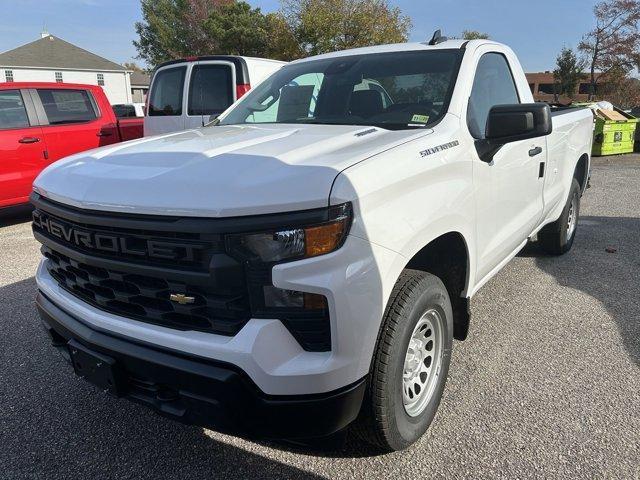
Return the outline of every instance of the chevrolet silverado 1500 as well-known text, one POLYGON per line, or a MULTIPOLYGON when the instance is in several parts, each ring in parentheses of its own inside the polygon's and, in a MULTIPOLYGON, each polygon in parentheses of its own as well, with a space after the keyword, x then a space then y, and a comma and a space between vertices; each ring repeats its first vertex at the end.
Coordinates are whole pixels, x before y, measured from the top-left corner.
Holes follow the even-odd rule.
POLYGON ((209 126, 77 154, 46 169, 35 182, 33 228, 44 255, 37 273, 37 305, 54 344, 71 362, 76 373, 113 394, 147 404, 163 414, 190 423, 243 430, 273 437, 299 438, 330 435, 354 423, 361 437, 387 450, 403 449, 419 438, 432 422, 445 386, 454 339, 464 340, 470 325, 469 299, 534 236, 549 254, 563 254, 571 248, 576 233, 580 201, 588 177, 593 124, 589 110, 573 109, 551 112, 548 105, 534 102, 519 61, 508 47, 487 40, 444 41, 436 36, 431 42, 370 47, 312 57, 286 65, 234 104, 209 126))

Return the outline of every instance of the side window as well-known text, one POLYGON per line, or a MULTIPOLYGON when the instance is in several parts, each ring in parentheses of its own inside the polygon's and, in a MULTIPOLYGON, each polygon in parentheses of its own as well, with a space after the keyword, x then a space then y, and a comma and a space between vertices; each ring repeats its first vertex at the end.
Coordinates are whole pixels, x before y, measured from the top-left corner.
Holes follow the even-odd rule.
POLYGON ((162 70, 156 73, 153 81, 148 115, 151 116, 178 116, 182 115, 183 94, 186 66, 162 70))
POLYGON ((308 73, 295 78, 292 80, 278 92, 277 98, 272 95, 265 99, 246 120, 248 123, 257 122, 263 123, 268 122, 279 122, 294 121, 301 118, 313 118, 315 114, 315 110, 318 96, 324 77, 324 73, 308 73))
POLYGON ((25 106, 21 94, 19 90, 4 90, 0 92, 0 129, 24 128, 30 126, 25 106))
POLYGON ((85 90, 57 89, 38 89, 37 93, 43 105, 49 124, 55 125, 88 122, 97 118, 97 113, 92 101, 89 93, 85 90))
POLYGON ((189 94, 188 115, 211 115, 218 114, 222 112, 233 103, 233 97, 232 72, 230 66, 226 65, 206 64, 193 66, 189 88, 189 94))
POLYGON ((520 103, 519 98, 513 77, 506 59, 503 55, 496 53, 489 53, 482 56, 478 64, 469 102, 467 115, 468 127, 474 138, 484 138, 489 111, 495 105, 520 103))
POLYGON ((134 105, 126 104, 118 104, 112 106, 114 113, 117 118, 125 118, 136 117, 136 114, 134 105))

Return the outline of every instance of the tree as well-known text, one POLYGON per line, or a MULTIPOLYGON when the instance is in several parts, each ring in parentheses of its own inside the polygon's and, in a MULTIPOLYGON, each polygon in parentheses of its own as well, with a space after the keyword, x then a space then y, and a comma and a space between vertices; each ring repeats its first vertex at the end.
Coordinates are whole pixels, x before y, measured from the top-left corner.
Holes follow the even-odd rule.
POLYGON ((304 57, 305 54, 288 24, 286 18, 280 13, 271 13, 266 15, 269 42, 267 47, 267 57, 273 59, 290 61, 291 60, 304 57))
POLYGON ((622 69, 628 72, 638 66, 640 47, 640 32, 637 25, 640 20, 640 0, 604 0, 595 5, 594 12, 596 23, 595 28, 584 36, 578 47, 579 51, 587 58, 590 74, 590 91, 589 98, 593 99, 598 81, 606 77, 608 73, 616 69, 622 69))
POLYGON ((133 72, 145 73, 145 70, 139 66, 134 62, 126 62, 124 63, 123 64, 123 68, 124 67, 128 70, 135 71, 133 72))
POLYGON ((462 33, 462 38, 465 40, 488 39, 490 38, 489 34, 473 30, 464 30, 462 33))
POLYGON ((279 13, 283 20, 280 25, 287 25, 298 46, 297 56, 314 55, 352 48, 389 43, 406 42, 411 25, 410 19, 402 14, 398 7, 390 7, 387 0, 282 0, 282 7, 279 13))
POLYGON ((554 90, 558 96, 558 94, 567 96, 571 101, 575 96, 576 90, 579 83, 583 77, 584 61, 579 60, 572 49, 564 47, 561 51, 556 60, 557 66, 553 73, 556 86, 554 90))
POLYGON ((371 45, 406 41, 411 24, 409 19, 401 14, 400 9, 390 7, 387 0, 282 0, 282 9, 276 13, 264 15, 259 8, 252 8, 247 2, 235 0, 141 0, 143 20, 135 25, 139 38, 134 44, 138 50, 139 58, 144 59, 151 66, 173 58, 210 54, 230 54, 262 56, 285 60, 289 60, 332 51, 371 45))
POLYGON ((260 8, 253 9, 248 3, 241 1, 227 4, 213 10, 204 24, 204 30, 209 37, 216 40, 215 53, 222 53, 231 55, 266 56, 269 39, 269 24, 267 18, 261 13, 260 8))
POLYGON ((615 68, 609 72, 606 79, 599 87, 598 96, 605 99, 622 109, 631 108, 640 105, 640 80, 629 76, 626 70, 622 68, 615 68))
POLYGON ((221 7, 235 2, 231 0, 141 0, 143 22, 136 22, 135 27, 139 40, 133 42, 138 52, 138 57, 145 60, 152 67, 164 61, 175 58, 193 55, 202 55, 220 52, 218 39, 210 36, 205 25, 211 14, 221 7))

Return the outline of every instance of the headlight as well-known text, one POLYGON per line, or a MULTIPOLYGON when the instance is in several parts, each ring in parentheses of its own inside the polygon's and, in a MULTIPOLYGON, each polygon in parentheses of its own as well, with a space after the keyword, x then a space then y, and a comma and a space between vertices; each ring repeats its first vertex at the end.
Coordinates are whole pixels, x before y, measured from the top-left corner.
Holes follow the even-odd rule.
POLYGON ((263 263, 274 263, 280 261, 312 257, 329 253, 336 250, 342 245, 350 227, 352 215, 351 205, 349 203, 329 208, 327 220, 319 224, 308 226, 301 226, 294 228, 284 228, 266 232, 232 235, 230 239, 234 249, 243 250, 258 257, 263 263))
POLYGON ((331 347, 331 336, 328 299, 321 294, 283 289, 274 286, 271 278, 273 266, 280 262, 297 260, 327 254, 340 248, 346 239, 352 220, 352 208, 350 203, 327 208, 293 213, 266 219, 264 231, 230 234, 226 236, 226 248, 229 255, 243 263, 252 314, 255 318, 279 319, 297 340, 306 351, 328 351, 331 347))

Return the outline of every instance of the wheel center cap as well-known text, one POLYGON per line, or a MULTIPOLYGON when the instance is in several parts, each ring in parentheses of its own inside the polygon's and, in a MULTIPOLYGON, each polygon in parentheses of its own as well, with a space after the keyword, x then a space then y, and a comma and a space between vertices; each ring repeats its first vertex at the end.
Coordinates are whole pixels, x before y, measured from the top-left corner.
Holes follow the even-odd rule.
POLYGON ((423 344, 420 340, 416 339, 411 339, 409 346, 409 349, 405 363, 405 377, 410 378, 417 376, 420 370, 420 366, 424 359, 423 344))

